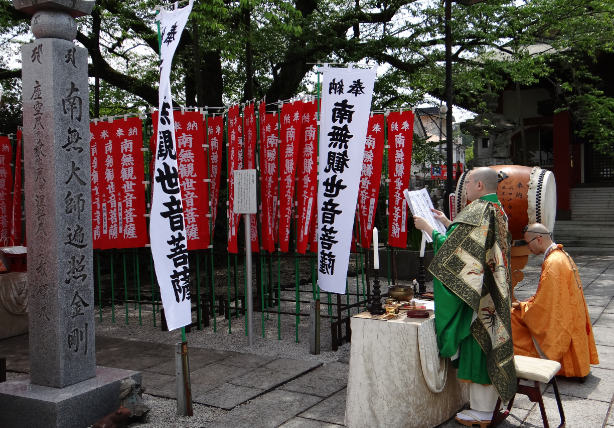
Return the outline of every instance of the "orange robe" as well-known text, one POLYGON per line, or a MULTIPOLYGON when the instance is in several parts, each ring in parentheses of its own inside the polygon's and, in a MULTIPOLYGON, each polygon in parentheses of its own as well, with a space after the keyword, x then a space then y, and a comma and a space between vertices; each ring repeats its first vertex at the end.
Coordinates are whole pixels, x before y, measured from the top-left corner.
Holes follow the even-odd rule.
POLYGON ((515 354, 525 356, 540 358, 531 336, 533 336, 548 359, 557 361, 562 365, 558 375, 569 377, 584 377, 590 373, 590 364, 599 364, 598 356, 588 311, 584 297, 581 281, 575 263, 562 249, 562 245, 558 245, 548 255, 543 264, 538 288, 536 294, 524 302, 520 302, 520 308, 512 309, 512 334, 515 354))

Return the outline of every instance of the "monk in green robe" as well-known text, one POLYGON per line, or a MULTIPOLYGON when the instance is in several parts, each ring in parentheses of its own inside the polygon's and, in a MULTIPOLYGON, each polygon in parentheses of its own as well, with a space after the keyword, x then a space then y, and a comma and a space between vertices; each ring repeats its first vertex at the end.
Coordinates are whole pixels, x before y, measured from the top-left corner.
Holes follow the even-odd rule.
POLYGON ((494 169, 485 167, 472 170, 465 181, 467 198, 471 202, 460 212, 454 222, 449 221, 441 211, 434 210, 434 217, 448 229, 445 235, 440 234, 423 218, 414 215, 414 225, 433 237, 435 257, 429 268, 434 277, 435 320, 440 356, 451 358, 459 379, 470 383, 470 409, 457 414, 456 421, 467 426, 478 425, 483 426, 491 420, 498 398, 505 404, 515 394, 517 382, 514 364, 510 310, 511 272, 509 262, 509 252, 511 237, 507 228, 507 218, 501 207, 497 197, 498 175, 494 169))

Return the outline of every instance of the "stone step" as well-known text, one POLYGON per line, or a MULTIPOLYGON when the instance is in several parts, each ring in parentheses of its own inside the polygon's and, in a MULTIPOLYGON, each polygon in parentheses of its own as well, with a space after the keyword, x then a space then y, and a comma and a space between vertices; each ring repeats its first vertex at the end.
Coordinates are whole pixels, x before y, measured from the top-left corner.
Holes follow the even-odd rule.
POLYGON ((598 242, 591 240, 582 241, 576 240, 558 240, 558 239, 554 241, 558 244, 562 244, 566 247, 580 247, 595 248, 614 249, 614 243, 608 243, 598 242))
POLYGON ((571 194, 575 195, 590 194, 600 193, 601 194, 614 194, 614 188, 605 188, 601 189, 597 188, 590 189, 586 188, 587 189, 572 189, 571 194))
POLYGON ((577 210, 572 207, 572 216, 579 216, 578 221, 580 221, 587 216, 593 216, 602 215, 608 217, 603 220, 611 220, 614 216, 613 209, 600 209, 588 210, 583 208, 582 210, 577 210))
POLYGON ((557 221, 555 224, 555 228, 572 228, 583 227, 598 228, 602 228, 607 229, 614 228, 614 223, 607 221, 597 221, 588 223, 581 221, 575 221, 557 221))
POLYGON ((555 224, 554 235, 555 241, 568 246, 583 246, 605 248, 614 248, 614 188, 606 187, 583 187, 571 189, 571 209, 572 221, 560 221, 555 224))
POLYGON ((560 228, 555 225, 554 230, 555 233, 576 234, 591 234, 591 236, 599 236, 600 234, 603 236, 614 236, 614 228, 599 228, 579 227, 574 229, 570 228, 560 228))
POLYGON ((600 199, 597 197, 587 197, 585 198, 574 198, 571 203, 571 206, 584 206, 588 204, 598 207, 604 207, 608 206, 610 207, 614 206, 614 200, 610 200, 600 199))

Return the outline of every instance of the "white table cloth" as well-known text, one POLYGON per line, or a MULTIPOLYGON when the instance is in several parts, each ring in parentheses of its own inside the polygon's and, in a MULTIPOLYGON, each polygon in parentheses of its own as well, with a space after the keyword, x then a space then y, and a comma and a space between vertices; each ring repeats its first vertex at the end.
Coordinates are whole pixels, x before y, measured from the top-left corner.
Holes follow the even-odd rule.
MULTIPOLYGON (((426 319, 410 319, 403 316, 398 319, 386 321, 351 317, 352 341, 346 407, 345 423, 348 428, 426 428, 435 427, 452 417, 469 399, 469 385, 459 381, 449 359, 445 359, 448 366, 444 389, 439 393, 432 392, 427 383, 423 374, 418 341, 418 328, 426 319)), ((443 367, 434 367, 435 373, 443 367)), ((431 372, 431 388, 434 379, 431 372)), ((429 367, 433 368, 432 360, 429 367)))

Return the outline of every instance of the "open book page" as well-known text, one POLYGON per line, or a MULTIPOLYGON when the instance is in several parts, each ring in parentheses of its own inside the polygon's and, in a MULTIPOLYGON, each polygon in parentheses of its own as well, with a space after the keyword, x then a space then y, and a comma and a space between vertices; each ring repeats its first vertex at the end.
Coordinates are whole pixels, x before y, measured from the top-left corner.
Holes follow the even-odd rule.
MULTIPOLYGON (((439 232, 445 234, 446 230, 445 226, 435 218, 431 209, 434 208, 430 197, 427 190, 425 188, 418 191, 411 191, 405 190, 404 195, 411 211, 412 215, 416 215, 424 218, 439 232)), ((432 242, 432 237, 423 231, 424 236, 429 243, 432 242)))

